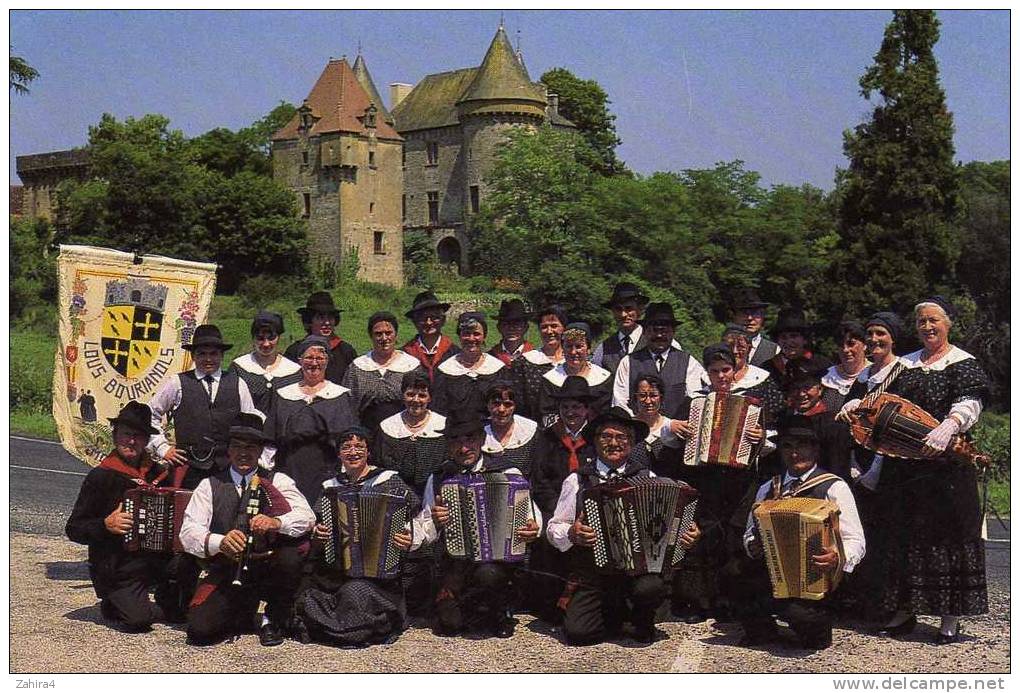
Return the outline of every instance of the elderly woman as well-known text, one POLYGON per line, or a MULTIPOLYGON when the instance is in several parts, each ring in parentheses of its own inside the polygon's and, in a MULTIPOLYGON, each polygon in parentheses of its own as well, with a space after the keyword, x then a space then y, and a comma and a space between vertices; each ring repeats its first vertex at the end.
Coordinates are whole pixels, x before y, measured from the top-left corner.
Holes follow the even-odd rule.
POLYGON ((278 314, 266 311, 260 311, 253 320, 251 327, 253 347, 252 351, 233 360, 230 368, 246 383, 251 394, 254 405, 264 414, 268 412, 274 391, 299 381, 301 377, 301 370, 299 365, 279 353, 278 346, 279 340, 284 331, 283 317, 278 314))
POLYGON ((293 479, 298 489, 313 506, 320 496, 322 482, 334 475, 335 463, 334 441, 338 433, 357 423, 348 389, 326 379, 326 372, 329 356, 329 341, 320 335, 309 335, 297 349, 303 378, 298 382, 277 390, 272 403, 265 427, 266 433, 275 442, 275 469, 285 473, 293 479))
POLYGON ((563 361, 564 356, 561 342, 561 337, 568 323, 565 311, 559 305, 551 305, 540 310, 535 315, 542 343, 541 347, 524 353, 522 357, 515 360, 511 366, 510 379, 520 397, 518 404, 518 413, 526 417, 539 421, 541 413, 542 376, 563 361))
POLYGON ((552 426, 558 421, 558 400, 556 393, 561 389, 566 378, 572 375, 583 377, 588 384, 593 399, 590 404, 590 415, 592 419, 610 406, 613 390, 613 377, 609 371, 589 361, 591 342, 591 331, 586 322, 575 322, 567 325, 560 338, 564 361, 543 373, 539 404, 541 417, 539 422, 543 430, 552 426))
MULTIPOLYGON (((341 572, 337 563, 330 565, 321 560, 315 563, 308 587, 298 601, 297 612, 312 639, 343 647, 361 647, 394 641, 407 626, 407 613, 405 597, 400 579, 351 578, 341 572)), ((346 490, 356 489, 407 497, 411 505, 409 517, 417 512, 418 499, 394 471, 370 465, 369 432, 357 425, 344 431, 339 435, 337 457, 342 466, 337 474, 322 483, 324 489, 336 487, 346 490)), ((331 540, 331 531, 322 523, 321 508, 315 508, 319 518, 311 535, 315 546, 331 540)), ((392 541, 393 550, 404 552, 411 547, 411 535, 408 524, 407 530, 397 534, 392 541)))
POLYGON ((436 366, 433 387, 433 409, 444 416, 459 410, 474 411, 481 416, 485 412, 484 393, 493 381, 507 376, 504 363, 499 359, 486 353, 484 348, 487 334, 487 324, 485 316, 479 312, 464 312, 458 319, 457 331, 460 341, 460 353, 436 366))
POLYGON ((977 491, 977 473, 974 464, 953 462, 942 456, 954 436, 970 430, 979 418, 988 386, 987 377, 974 357, 948 341, 954 315, 953 306, 939 295, 919 303, 914 310, 914 322, 922 349, 901 358, 904 367, 887 384, 887 392, 907 398, 941 421, 925 438, 921 460, 884 459, 878 490, 885 489, 893 500, 890 543, 886 556, 891 574, 879 596, 881 606, 893 614, 880 633, 890 636, 907 634, 914 628, 917 614, 938 615, 942 620, 934 643, 943 644, 959 641, 959 617, 987 613, 987 595, 984 547, 981 537, 982 514, 977 491))
POLYGON ((368 331, 373 347, 370 352, 355 359, 345 374, 341 384, 350 390, 352 401, 361 422, 370 432, 377 433, 380 422, 404 408, 400 385, 405 374, 416 369, 426 373, 419 360, 396 348, 398 325, 396 317, 389 312, 376 312, 368 319, 368 331))
POLYGON ((516 395, 512 385, 505 382, 496 382, 490 386, 485 395, 489 419, 485 427, 486 439, 482 449, 484 453, 493 456, 501 456, 505 462, 519 469, 525 476, 530 478, 534 451, 537 439, 538 426, 536 422, 515 414, 516 406, 516 395))
POLYGON ((846 321, 840 325, 839 338, 838 362, 830 368, 822 378, 821 383, 823 388, 822 399, 829 411, 838 412, 847 399, 851 389, 861 372, 870 365, 866 353, 867 335, 863 326, 857 321, 846 321))

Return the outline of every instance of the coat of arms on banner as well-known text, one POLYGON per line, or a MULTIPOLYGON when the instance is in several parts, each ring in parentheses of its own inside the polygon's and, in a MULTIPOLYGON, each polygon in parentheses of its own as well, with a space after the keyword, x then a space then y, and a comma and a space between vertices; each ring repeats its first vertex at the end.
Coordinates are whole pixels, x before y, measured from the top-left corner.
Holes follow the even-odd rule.
POLYGON ((133 278, 126 281, 109 281, 106 286, 106 301, 103 312, 101 347, 105 359, 114 370, 128 378, 137 378, 149 368, 159 352, 164 309, 168 287, 155 284, 142 278, 133 278))

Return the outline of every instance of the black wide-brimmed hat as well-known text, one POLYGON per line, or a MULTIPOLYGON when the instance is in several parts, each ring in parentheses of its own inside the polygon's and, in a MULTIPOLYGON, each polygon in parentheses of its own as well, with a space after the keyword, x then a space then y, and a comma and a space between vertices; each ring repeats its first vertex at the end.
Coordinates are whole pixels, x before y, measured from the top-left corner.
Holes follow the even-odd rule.
POLYGON ((770 304, 760 299, 756 291, 752 289, 743 289, 736 292, 731 303, 732 308, 736 309, 745 308, 767 308, 770 304))
POLYGON ((656 302, 648 305, 641 320, 639 321, 642 326, 657 322, 670 322, 674 327, 680 323, 675 317, 673 309, 669 303, 661 302, 656 302))
POLYGON ((440 302, 432 291, 426 290, 416 295, 413 301, 411 309, 405 313, 406 317, 413 319, 418 312, 424 310, 432 308, 438 308, 445 312, 449 309, 451 304, 440 302))
POLYGON ((801 439, 819 442, 819 438, 818 433, 808 418, 801 415, 792 414, 782 417, 779 423, 778 438, 780 443, 785 439, 801 439))
POLYGON ((634 443, 642 441, 648 436, 649 428, 643 421, 633 418, 627 410, 618 406, 615 405, 595 418, 590 425, 592 431, 597 433, 602 426, 608 423, 615 423, 623 425, 631 429, 634 433, 634 443))
POLYGON ((253 337, 263 328, 268 328, 277 336, 284 334, 284 326, 283 317, 279 314, 265 310, 260 310, 253 320, 251 327, 251 333, 253 337))
POLYGON ((148 405, 132 400, 127 403, 120 411, 116 417, 107 419, 113 426, 120 425, 153 435, 161 432, 152 425, 152 412, 148 405))
POLYGON ((262 420, 258 415, 247 413, 240 413, 234 423, 229 429, 229 437, 244 440, 261 443, 265 443, 270 440, 264 433, 264 425, 262 420))
POLYGON ((639 288, 635 284, 627 282, 620 282, 614 288, 613 293, 609 300, 603 304, 605 308, 610 308, 624 301, 633 300, 639 304, 643 305, 649 302, 648 296, 644 295, 639 288))
POLYGON ((484 432, 484 422, 481 413, 469 408, 457 410, 447 417, 443 433, 447 440, 460 436, 484 432))
POLYGON ((192 351, 198 348, 210 346, 216 347, 222 351, 226 351, 232 348, 232 344, 223 342, 221 332, 219 328, 212 324, 204 324, 198 326, 195 330, 191 343, 182 345, 182 348, 188 351, 192 351))
POLYGON ((323 314, 332 316, 336 322, 339 322, 341 310, 335 304, 332 296, 329 292, 323 291, 319 291, 311 294, 308 298, 304 307, 300 307, 296 310, 300 315, 303 322, 309 323, 316 314, 323 314))
POLYGON ((807 382, 818 383, 833 364, 823 356, 813 355, 809 357, 800 357, 792 359, 787 362, 783 382, 784 388, 788 389, 792 386, 807 382))
POLYGON ((571 399, 585 402, 589 402, 595 399, 595 396, 591 393, 589 384, 584 377, 575 375, 570 375, 565 378, 562 386, 558 388, 552 388, 548 395, 552 398, 558 400, 567 400, 571 399))
POLYGON ((497 314, 491 317, 497 321, 529 321, 533 315, 527 311, 527 307, 521 299, 513 298, 515 299, 502 300, 497 314))
POLYGON ((806 321, 803 311, 792 308, 788 308, 780 311, 773 333, 777 336, 784 332, 795 332, 800 334, 806 338, 810 337, 812 333, 812 328, 806 321))

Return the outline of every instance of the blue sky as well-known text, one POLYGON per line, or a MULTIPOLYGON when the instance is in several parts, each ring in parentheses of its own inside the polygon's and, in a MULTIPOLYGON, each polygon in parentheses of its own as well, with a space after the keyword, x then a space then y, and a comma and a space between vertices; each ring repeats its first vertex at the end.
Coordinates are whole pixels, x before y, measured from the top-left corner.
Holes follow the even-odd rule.
MULTIPOLYGON (((597 80, 610 95, 622 143, 618 154, 638 173, 712 167, 716 162, 743 159, 748 169, 760 172, 765 185, 810 183, 831 190, 836 166, 844 166, 841 133, 866 118, 871 106, 859 95, 858 81, 880 46, 889 11, 506 11, 505 24, 513 41, 518 33, 531 78, 562 65, 581 77, 597 80)), ((10 175, 15 182, 15 156, 86 144, 88 128, 106 111, 120 118, 161 112, 190 137, 217 127, 240 128, 262 116, 282 99, 299 105, 330 57, 356 56, 359 41, 377 86, 388 101, 390 82, 415 83, 427 74, 479 64, 499 23, 500 11, 265 11, 227 12, 179 11, 10 11, 10 45, 41 73, 28 96, 10 96, 10 175)), ((1009 12, 943 11, 941 39, 936 48, 942 82, 956 125, 956 156, 960 161, 1009 159, 1009 12)))

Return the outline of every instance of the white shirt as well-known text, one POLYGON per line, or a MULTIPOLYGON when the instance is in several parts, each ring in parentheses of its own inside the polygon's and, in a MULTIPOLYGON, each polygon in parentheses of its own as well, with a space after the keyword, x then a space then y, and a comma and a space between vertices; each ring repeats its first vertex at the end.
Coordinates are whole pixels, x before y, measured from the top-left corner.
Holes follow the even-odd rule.
MULTIPOLYGON (((549 520, 546 532, 547 538, 550 544, 562 552, 566 552, 574 546, 569 537, 569 530, 577 518, 576 501, 579 488, 579 476, 576 471, 567 476, 562 485, 560 494, 553 517, 549 520)), ((610 473, 613 469, 599 459, 596 463, 596 469, 601 480, 605 480, 609 478, 610 473)), ((649 472, 650 477, 656 477, 654 473, 649 472)))
MULTIPOLYGON (((411 551, 415 550, 423 544, 433 544, 439 537, 439 531, 432 519, 432 508, 435 504, 435 495, 434 484, 435 474, 431 474, 428 479, 423 494, 423 503, 420 513, 413 519, 413 541, 411 551)), ((543 520, 541 512, 532 500, 531 506, 532 514, 538 525, 540 536, 543 528, 543 520)), ((481 469, 485 460, 483 455, 470 470, 476 472, 481 469)), ((512 467, 500 472, 508 475, 513 474, 523 476, 517 468, 512 467)))
MULTIPOLYGON (((638 323, 628 336, 622 330, 617 332, 615 337, 622 347, 625 336, 630 340, 627 347, 624 351, 624 355, 632 353, 635 349, 643 333, 643 327, 638 323)), ((592 356, 592 362, 599 366, 603 366, 604 350, 604 341, 598 344, 595 349, 592 356)))
POLYGON ((655 425, 649 427, 649 433, 645 440, 648 443, 652 443, 656 440, 661 440, 664 446, 675 448, 684 446, 684 440, 678 437, 672 430, 671 425, 674 420, 661 415, 655 425))
MULTIPOLYGON (((615 374, 612 406, 620 406, 633 414, 629 406, 630 396, 630 366, 631 356, 627 355, 622 358, 615 374)), ((702 389, 702 379, 706 374, 701 364, 691 355, 688 361, 685 377, 685 385, 688 396, 692 395, 702 389)), ((674 349, 679 350, 674 344, 662 353, 663 357, 668 359, 670 351, 674 349)))
MULTIPOLYGON (((839 528, 845 555, 844 572, 851 573, 865 556, 866 546, 865 538, 854 498, 848 485, 841 479, 831 485, 826 493, 826 499, 836 504, 839 509, 839 528)), ((743 539, 744 547, 749 556, 748 546, 754 537, 755 523, 753 511, 748 516, 743 539)), ((771 479, 759 486, 754 503, 764 500, 768 495, 772 484, 771 479)), ((789 472, 784 472, 782 483, 784 487, 794 478, 789 472)), ((816 466, 798 477, 802 482, 816 470, 816 466)))
MULTIPOLYGON (((147 449, 154 457, 162 458, 172 446, 167 439, 162 427, 164 415, 170 414, 178 409, 182 400, 181 374, 165 380, 148 404, 152 412, 152 426, 161 432, 150 437, 147 449)), ((255 407, 248 387, 244 380, 238 377, 238 385, 240 412, 256 415, 264 422, 266 416, 255 407)), ((221 368, 210 374, 213 378, 211 399, 215 400, 223 373, 221 368)), ((204 391, 206 389, 205 376, 199 373, 197 367, 193 371, 204 391)))
MULTIPOLYGON (((211 483, 209 479, 203 479, 193 493, 185 512, 180 534, 182 544, 187 552, 201 558, 206 557, 205 547, 208 542, 209 556, 218 555, 224 535, 209 532, 213 512, 211 483)), ((291 511, 275 518, 281 521, 279 533, 291 537, 299 537, 311 530, 315 522, 315 516, 305 498, 297 489, 292 479, 284 474, 276 472, 271 483, 284 497, 291 506, 291 511)), ((236 491, 240 498, 254 470, 244 478, 231 466, 230 473, 236 491)))
POLYGON ((750 350, 747 357, 747 361, 750 362, 752 359, 762 340, 762 335, 759 331, 751 338, 750 343, 750 350))
POLYGON ((831 366, 821 379, 821 384, 825 387, 836 390, 842 395, 846 396, 854 383, 858 380, 860 373, 865 372, 871 363, 866 360, 864 368, 855 375, 847 376, 843 376, 839 369, 838 365, 831 366))
MULTIPOLYGON (((386 470, 361 483, 364 488, 370 488, 383 483, 397 474, 397 472, 390 470, 386 470)), ((344 485, 335 477, 325 480, 322 484, 322 488, 327 488, 338 487, 344 485)), ((375 466, 369 465, 366 470, 366 474, 376 469, 375 466)))

